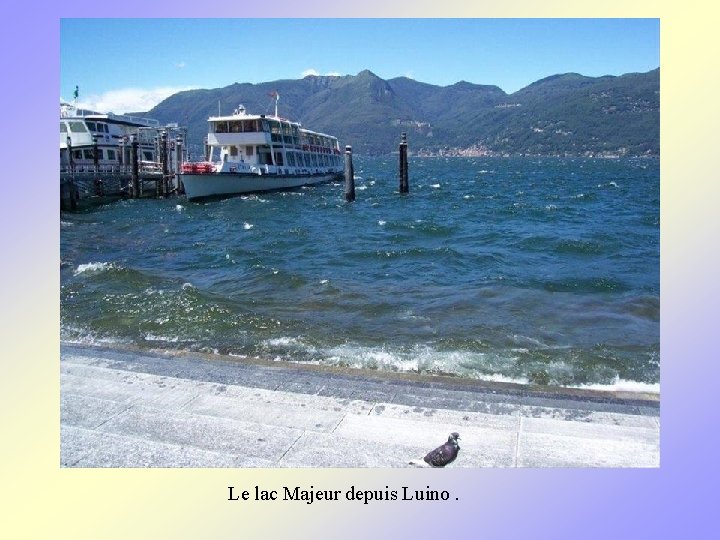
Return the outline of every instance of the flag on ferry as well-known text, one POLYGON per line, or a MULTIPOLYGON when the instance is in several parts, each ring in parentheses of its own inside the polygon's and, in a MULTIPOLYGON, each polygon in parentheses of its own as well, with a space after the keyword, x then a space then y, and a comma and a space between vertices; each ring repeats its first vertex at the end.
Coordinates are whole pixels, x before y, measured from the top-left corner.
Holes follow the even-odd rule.
POLYGON ((79 87, 76 85, 73 95, 75 100, 76 99, 79 97, 79 87))

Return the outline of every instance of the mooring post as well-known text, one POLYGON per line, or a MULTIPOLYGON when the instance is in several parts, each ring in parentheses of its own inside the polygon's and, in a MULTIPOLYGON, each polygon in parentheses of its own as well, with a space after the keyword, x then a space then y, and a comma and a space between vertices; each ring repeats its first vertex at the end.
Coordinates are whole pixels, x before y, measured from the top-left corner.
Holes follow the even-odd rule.
POLYGON ((354 172, 352 160, 352 147, 348 144, 345 148, 344 173, 345 179, 345 198, 346 202, 353 202, 355 198, 354 172))
POLYGON ((96 179, 99 172, 99 164, 98 145, 97 136, 93 136, 92 141, 93 139, 93 160, 94 172, 96 179))
POLYGON ((168 147, 168 137, 166 131, 162 131, 161 136, 161 157, 162 179, 162 196, 165 197, 168 195, 168 187, 169 171, 168 162, 169 158, 168 147))
POLYGON ((126 172, 125 163, 126 158, 125 157, 125 150, 126 140, 124 136, 120 140, 120 145, 118 155, 118 164, 119 170, 121 174, 126 172))
POLYGON ((131 146, 131 194, 132 198, 136 198, 140 197, 140 184, 139 177, 138 154, 139 143, 134 135, 130 136, 131 146))
POLYGON ((404 131, 401 135, 401 142, 399 148, 399 168, 400 178, 399 193, 409 193, 408 174, 407 147, 407 136, 404 131))
POLYGON ((75 169, 72 144, 71 137, 68 136, 66 139, 66 144, 68 155, 68 162, 69 170, 74 176, 75 169))
POLYGON ((181 180, 180 173, 182 169, 182 149, 183 141, 182 137, 178 135, 176 138, 176 156, 175 181, 175 188, 178 193, 182 193, 183 189, 181 184, 181 180))
POLYGON ((77 209, 78 195, 74 180, 75 169, 71 137, 66 137, 66 143, 68 163, 68 174, 65 187, 67 194, 69 208, 73 211, 77 209))

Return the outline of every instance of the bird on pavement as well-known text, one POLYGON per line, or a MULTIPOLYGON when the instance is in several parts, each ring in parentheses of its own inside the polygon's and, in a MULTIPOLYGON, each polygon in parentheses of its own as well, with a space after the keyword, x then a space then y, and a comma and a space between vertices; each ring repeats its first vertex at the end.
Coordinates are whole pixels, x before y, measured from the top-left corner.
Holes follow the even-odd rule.
POLYGON ((443 467, 453 462, 457 457, 460 447, 457 440, 461 438, 458 433, 454 432, 450 434, 446 443, 429 452, 422 460, 414 460, 410 462, 411 465, 420 466, 443 467))

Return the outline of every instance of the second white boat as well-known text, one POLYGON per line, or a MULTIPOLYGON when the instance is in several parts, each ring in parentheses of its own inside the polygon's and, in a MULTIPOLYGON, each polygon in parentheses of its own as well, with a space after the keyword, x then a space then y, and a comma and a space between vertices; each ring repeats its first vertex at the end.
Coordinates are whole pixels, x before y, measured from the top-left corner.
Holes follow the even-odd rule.
POLYGON ((338 142, 335 137, 305 129, 298 123, 277 116, 277 94, 275 115, 249 115, 241 104, 231 115, 210 117, 205 162, 183 164, 180 180, 188 200, 223 197, 255 192, 284 190, 331 181, 342 178, 344 165, 338 142))

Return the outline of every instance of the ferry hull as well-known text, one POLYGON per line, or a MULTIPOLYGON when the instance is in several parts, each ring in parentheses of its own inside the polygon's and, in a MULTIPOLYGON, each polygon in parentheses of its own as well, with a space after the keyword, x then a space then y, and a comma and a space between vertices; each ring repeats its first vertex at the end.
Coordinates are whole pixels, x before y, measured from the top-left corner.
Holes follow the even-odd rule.
POLYGON ((304 186, 324 183, 342 178, 341 173, 327 173, 311 175, 267 175, 220 173, 200 174, 184 173, 179 176, 183 186, 188 200, 196 200, 226 197, 248 193, 289 190, 304 186))

